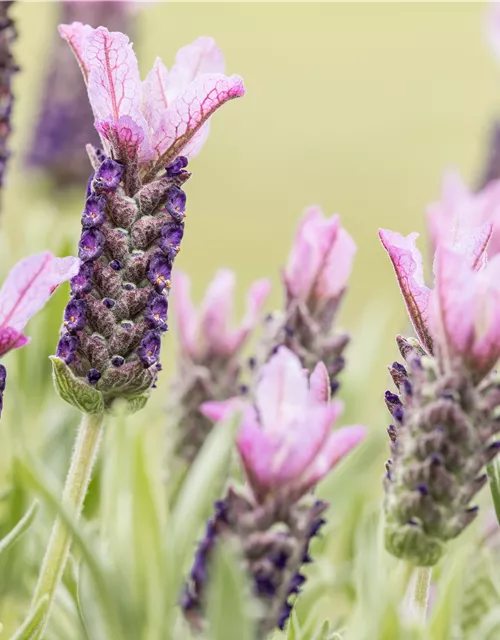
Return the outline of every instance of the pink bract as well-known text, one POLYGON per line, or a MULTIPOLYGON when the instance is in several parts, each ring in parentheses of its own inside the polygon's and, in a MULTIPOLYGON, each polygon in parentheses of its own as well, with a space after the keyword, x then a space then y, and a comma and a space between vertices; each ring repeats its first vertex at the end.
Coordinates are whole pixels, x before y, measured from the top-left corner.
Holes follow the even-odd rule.
POLYGON ((0 356, 13 349, 23 346, 30 340, 23 333, 25 327, 30 318, 38 312, 45 304, 57 286, 77 274, 80 262, 77 258, 70 257, 62 258, 56 258, 49 252, 44 252, 23 259, 14 266, 8 275, 0 291, 0 356))
POLYGON ((342 410, 342 404, 338 402, 328 403, 329 382, 325 366, 319 363, 309 378, 304 371, 298 358, 285 347, 281 347, 263 368, 257 385, 255 406, 241 400, 202 405, 201 410, 210 418, 227 419, 231 412, 239 411, 241 415, 237 445, 249 483, 257 500, 262 501, 270 494, 282 493, 291 495, 296 499, 305 493, 331 470, 333 466, 365 437, 365 428, 360 426, 345 427, 332 432, 332 427, 342 410))
POLYGON ((191 158, 199 152, 208 135, 208 120, 213 113, 228 100, 244 95, 243 81, 238 75, 224 76, 224 59, 212 38, 200 38, 178 52, 174 66, 169 72, 158 57, 143 84, 140 79, 137 60, 127 35, 117 32, 110 32, 104 27, 93 28, 79 23, 59 26, 60 34, 70 45, 81 67, 88 89, 89 98, 96 120, 95 125, 103 140, 104 147, 109 154, 122 161, 138 159, 142 167, 153 173, 172 161, 181 154, 191 158))
POLYGON ((236 276, 230 269, 220 269, 207 289, 207 292, 198 312, 191 301, 189 279, 184 273, 177 271, 173 279, 172 297, 173 303, 172 309, 176 315, 181 347, 193 360, 200 362, 210 356, 228 358, 241 348, 258 322, 260 312, 270 292, 270 282, 264 279, 254 282, 248 291, 246 313, 238 329, 232 329, 233 304, 236 276))

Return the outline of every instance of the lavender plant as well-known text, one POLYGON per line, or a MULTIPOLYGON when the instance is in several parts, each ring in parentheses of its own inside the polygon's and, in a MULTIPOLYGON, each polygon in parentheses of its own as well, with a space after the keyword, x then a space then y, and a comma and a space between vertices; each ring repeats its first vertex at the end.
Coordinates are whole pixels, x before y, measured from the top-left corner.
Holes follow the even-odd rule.
MULTIPOLYGON (((220 53, 210 38, 201 38, 178 52, 175 66, 168 72, 159 58, 144 82, 140 82, 138 64, 126 35, 77 23, 59 26, 61 35, 71 47, 82 70, 104 151, 89 145, 88 152, 94 171, 88 183, 87 197, 82 215, 82 232, 79 244, 80 270, 71 280, 72 297, 66 308, 56 355, 52 358, 55 386, 61 397, 84 413, 61 503, 78 516, 82 507, 99 443, 104 415, 118 399, 126 402, 129 411, 137 411, 145 405, 160 369, 159 360, 162 334, 167 328, 168 293, 172 268, 184 230, 186 195, 180 187, 191 175, 185 170, 188 160, 200 150, 208 134, 208 118, 225 102, 244 94, 242 78, 211 71, 220 65, 220 53)), ((35 637, 40 637, 49 615, 51 602, 65 566, 70 546, 70 533, 60 518, 52 531, 33 600, 31 616, 42 616, 35 637)))
POLYGON ((323 515, 328 505, 312 495, 311 490, 365 435, 364 427, 357 426, 345 427, 331 433, 331 427, 342 411, 341 402, 330 403, 330 381, 324 363, 317 364, 308 381, 297 356, 285 347, 281 347, 262 369, 253 401, 231 400, 224 403, 211 402, 201 406, 204 413, 214 420, 225 420, 235 409, 241 413, 237 447, 245 472, 247 483, 243 488, 230 487, 222 500, 216 502, 214 514, 208 522, 205 535, 198 548, 182 604, 187 618, 195 628, 203 628, 204 603, 209 579, 211 557, 217 545, 235 543, 241 552, 241 563, 251 577, 254 593, 261 605, 257 614, 259 634, 265 634, 277 627, 283 629, 292 609, 291 599, 299 593, 305 580, 301 567, 312 561, 309 552, 310 542, 319 532, 325 522, 323 515))

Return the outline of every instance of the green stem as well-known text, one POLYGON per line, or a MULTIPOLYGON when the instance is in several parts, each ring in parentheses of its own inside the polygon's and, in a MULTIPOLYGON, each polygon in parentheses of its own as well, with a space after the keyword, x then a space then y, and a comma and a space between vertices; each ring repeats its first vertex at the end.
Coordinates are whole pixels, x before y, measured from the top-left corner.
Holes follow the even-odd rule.
MULTIPOLYGON (((62 504, 67 508, 78 518, 81 512, 90 480, 92 469, 99 445, 102 431, 103 414, 93 415, 83 414, 72 457, 62 497, 62 504)), ((31 610, 35 609, 41 600, 48 594, 48 604, 43 623, 37 630, 36 638, 40 637, 49 616, 49 610, 53 600, 55 592, 60 581, 69 555, 71 540, 71 534, 58 516, 53 527, 41 569, 31 606, 31 610)))
POLYGON ((432 567, 418 567, 417 569, 414 589, 413 600, 415 613, 421 622, 425 622, 426 618, 429 592, 430 583, 431 581, 432 567))
POLYGON ((495 458, 491 463, 487 465, 487 471, 489 479, 490 488, 493 500, 496 516, 499 523, 500 523, 500 475, 499 460, 495 458))

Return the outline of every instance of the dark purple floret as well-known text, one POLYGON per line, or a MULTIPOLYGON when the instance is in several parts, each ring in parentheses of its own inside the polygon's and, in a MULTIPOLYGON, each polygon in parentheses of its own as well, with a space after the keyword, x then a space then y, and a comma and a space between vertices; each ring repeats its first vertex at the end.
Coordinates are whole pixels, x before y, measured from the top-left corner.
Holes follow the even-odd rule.
POLYGON ((87 374, 87 378, 89 383, 91 384, 95 384, 99 381, 102 376, 102 375, 100 371, 94 368, 95 369, 90 369, 87 374))
POLYGON ((162 228, 162 236, 160 240, 160 249, 172 260, 176 257, 180 250, 180 246, 184 232, 184 224, 173 220, 166 223, 162 228))
POLYGON ((56 352, 56 356, 63 360, 68 364, 74 361, 75 353, 79 346, 79 341, 78 337, 70 334, 64 334, 60 339, 57 348, 56 352))
POLYGON ((298 572, 292 579, 289 592, 290 595, 294 594, 298 594, 300 590, 300 588, 306 580, 305 576, 304 576, 298 572))
POLYGON ((95 174, 95 172, 93 172, 90 176, 87 182, 86 193, 86 200, 92 193, 92 184, 95 174))
POLYGON ((94 267, 92 262, 83 262, 80 266, 78 274, 70 280, 71 293, 76 297, 89 293, 92 289, 92 278, 94 267))
POLYGON ((173 177, 181 174, 185 168, 188 164, 188 159, 183 156, 178 156, 166 169, 166 175, 169 177, 173 177))
POLYGON ((148 330, 141 341, 141 345, 137 351, 137 354, 143 364, 147 367, 151 366, 157 362, 159 358, 161 346, 161 335, 159 331, 153 330, 148 330))
POLYGON ((280 617, 278 621, 278 628, 283 631, 285 627, 287 621, 290 616, 293 606, 287 602, 283 605, 282 611, 280 617))
POLYGON ((86 201, 84 210, 82 216, 81 223, 84 228, 96 228, 101 226, 106 220, 106 215, 105 211, 106 207, 106 197, 103 195, 90 195, 86 201))
POLYGON ((119 260, 115 259, 109 263, 109 265, 113 270, 118 271, 122 269, 123 269, 123 265, 119 260))
POLYGON ((395 394, 389 391, 385 391, 385 399, 386 405, 389 411, 395 419, 402 419, 402 413, 403 407, 400 398, 395 394))
POLYGON ((88 261, 95 260, 101 256, 103 252, 105 241, 104 235, 97 229, 84 230, 79 243, 79 257, 83 262, 88 261))
POLYGON ((166 331, 168 327, 166 322, 168 310, 168 299, 163 295, 155 293, 152 293, 148 302, 145 313, 145 319, 149 326, 154 329, 158 329, 162 331, 166 331))
POLYGON ((407 376, 407 372, 404 366, 401 364, 397 362, 393 362, 392 367, 394 369, 404 376, 407 376))
POLYGON ((102 163, 98 170, 96 171, 93 182, 93 188, 95 192, 108 191, 113 191, 117 189, 120 183, 124 170, 123 165, 107 157, 102 163))
POLYGON ((264 572, 254 576, 254 583, 258 594, 263 596, 270 597, 274 596, 276 592, 276 588, 270 576, 264 572))
POLYGON ((163 254, 156 253, 151 258, 147 274, 147 278, 154 286, 157 293, 161 293, 166 287, 170 287, 170 282, 172 266, 171 261, 166 258, 163 254))
POLYGON ((181 222, 185 216, 186 200, 186 195, 183 190, 177 187, 172 187, 169 192, 167 201, 165 205, 165 209, 172 217, 176 222, 181 222))
POLYGON ((121 356, 114 356, 111 360, 112 365, 116 367, 120 367, 121 366, 125 363, 125 359, 121 356))
POLYGON ((80 331, 85 327, 87 306, 85 300, 79 299, 72 299, 67 305, 64 314, 64 325, 68 331, 80 331))
POLYGON ((104 298, 103 301, 104 306, 105 306, 109 309, 113 308, 114 307, 116 303, 115 300, 114 300, 110 298, 104 298))

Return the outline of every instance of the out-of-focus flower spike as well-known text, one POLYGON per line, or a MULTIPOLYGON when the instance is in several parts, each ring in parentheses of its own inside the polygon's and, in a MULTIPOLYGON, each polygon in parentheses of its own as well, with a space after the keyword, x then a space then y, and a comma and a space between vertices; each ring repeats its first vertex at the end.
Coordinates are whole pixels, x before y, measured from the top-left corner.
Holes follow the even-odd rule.
POLYGON ((199 406, 203 403, 226 400, 240 392, 239 377, 241 352, 259 320, 259 314, 269 294, 270 286, 268 280, 259 280, 251 286, 247 299, 247 312, 239 328, 232 329, 233 296, 236 279, 233 272, 227 269, 218 271, 207 290, 199 311, 193 305, 189 294, 190 287, 189 278, 184 274, 176 274, 173 285, 173 310, 177 317, 181 346, 179 357, 178 373, 173 384, 174 395, 176 399, 177 421, 180 426, 179 440, 177 446, 179 454, 189 462, 193 460, 212 428, 211 422, 199 412, 199 406))
POLYGON ((346 427, 332 432, 331 427, 343 408, 340 403, 328 403, 326 396, 329 386, 324 365, 317 366, 309 381, 298 357, 282 346, 263 368, 256 392, 255 403, 236 400, 225 403, 208 403, 201 408, 205 413, 226 420, 231 411, 239 413, 240 425, 237 442, 248 485, 244 490, 229 489, 225 498, 216 504, 214 516, 209 520, 205 536, 198 549, 182 604, 187 619, 197 627, 202 627, 206 591, 210 573, 210 560, 214 546, 233 540, 241 549, 244 568, 251 578, 254 594, 262 605, 258 610, 258 627, 260 634, 267 634, 277 627, 283 629, 293 606, 288 598, 299 593, 305 578, 301 571, 304 564, 312 561, 310 550, 311 539, 318 534, 325 523, 323 514, 328 506, 308 493, 333 467, 344 456, 363 440, 366 430, 362 427, 346 427))
POLYGON ((13 74, 19 70, 15 62, 12 52, 12 45, 17 36, 16 28, 13 21, 10 16, 10 8, 13 3, 12 1, 5 1, 0 3, 0 189, 3 185, 7 162, 10 155, 8 144, 11 131, 11 120, 14 97, 12 91, 12 80, 13 74))

